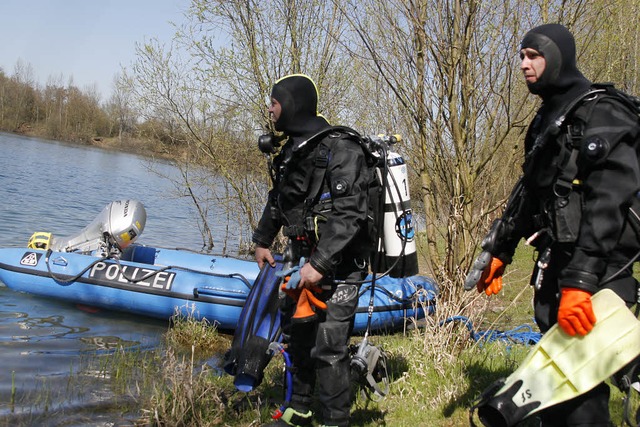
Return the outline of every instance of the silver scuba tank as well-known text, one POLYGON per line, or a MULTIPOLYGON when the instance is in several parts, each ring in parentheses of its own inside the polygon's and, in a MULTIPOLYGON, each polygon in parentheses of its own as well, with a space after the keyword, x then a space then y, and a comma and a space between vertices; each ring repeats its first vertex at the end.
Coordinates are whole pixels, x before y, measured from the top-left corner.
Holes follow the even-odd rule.
POLYGON ((379 272, 390 270, 390 277, 407 277, 418 274, 418 265, 413 217, 411 206, 407 168, 404 158, 399 154, 391 150, 391 145, 401 141, 399 136, 385 137, 383 141, 387 143, 386 158, 386 180, 381 179, 383 171, 381 167, 377 168, 378 177, 383 183, 386 181, 384 208, 384 215, 382 235, 378 245, 378 259, 382 261, 384 265, 378 267, 379 272))

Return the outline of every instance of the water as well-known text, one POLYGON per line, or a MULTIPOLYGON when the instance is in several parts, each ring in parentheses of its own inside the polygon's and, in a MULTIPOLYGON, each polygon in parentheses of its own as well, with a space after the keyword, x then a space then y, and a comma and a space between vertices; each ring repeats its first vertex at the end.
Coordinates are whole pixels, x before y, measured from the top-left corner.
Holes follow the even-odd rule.
MULTIPOLYGON (((147 212, 146 227, 138 242, 151 245, 199 250, 202 246, 202 239, 197 226, 195 210, 188 199, 176 197, 173 183, 150 171, 150 167, 167 177, 178 177, 177 171, 170 163, 154 162, 136 155, 0 133, 0 247, 25 247, 33 231, 48 231, 60 236, 71 235, 84 227, 111 201, 121 199, 135 199, 143 203, 147 212)), ((86 360, 95 359, 95 354, 107 355, 119 349, 134 350, 155 347, 168 326, 168 322, 129 316, 122 313, 84 311, 73 305, 14 292, 0 284, 0 419, 0 423, 15 424, 17 418, 22 425, 43 425, 43 420, 36 415, 50 411, 63 414, 48 417, 47 425, 129 425, 113 408, 113 396, 109 393, 106 380, 87 366, 86 360)), ((219 230, 214 228, 215 235, 224 235, 223 225, 219 230)), ((216 242, 216 247, 222 247, 222 242, 216 242)))
MULTIPOLYGON (((171 181, 163 176, 179 180, 178 171, 168 163, 149 160, 136 155, 106 151, 98 148, 79 146, 0 133, 0 184, 0 197, 3 202, 0 206, 0 246, 24 246, 33 231, 49 231, 62 236, 72 234, 85 226, 111 201, 121 199, 135 199, 143 203, 147 211, 147 224, 141 241, 147 244, 198 249, 202 248, 202 239, 197 225, 195 209, 187 198, 179 197, 171 181)), ((222 227, 217 235, 224 235, 222 227)), ((217 247, 222 247, 221 242, 216 242, 217 247)))

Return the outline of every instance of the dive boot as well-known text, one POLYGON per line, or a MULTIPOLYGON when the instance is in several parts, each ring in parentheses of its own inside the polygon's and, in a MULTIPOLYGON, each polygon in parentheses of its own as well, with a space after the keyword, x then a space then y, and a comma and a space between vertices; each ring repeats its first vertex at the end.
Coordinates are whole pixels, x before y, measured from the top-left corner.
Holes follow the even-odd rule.
POLYGON ((311 426, 313 419, 313 414, 309 409, 306 413, 298 411, 290 407, 287 407, 280 418, 270 423, 264 425, 264 427, 269 426, 283 426, 281 427, 292 426, 296 427, 311 426))

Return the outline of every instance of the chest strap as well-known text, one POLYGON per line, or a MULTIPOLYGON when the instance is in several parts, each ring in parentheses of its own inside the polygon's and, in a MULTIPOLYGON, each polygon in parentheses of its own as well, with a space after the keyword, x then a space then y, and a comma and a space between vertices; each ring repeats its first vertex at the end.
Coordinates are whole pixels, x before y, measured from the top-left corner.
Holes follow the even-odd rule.
POLYGON ((566 125, 566 129, 564 139, 562 143, 562 150, 564 153, 559 169, 559 174, 553 186, 554 195, 560 198, 567 198, 573 189, 573 187, 576 183, 576 178, 578 174, 578 158, 586 125, 597 102, 599 92, 591 92, 581 98, 581 101, 571 116, 570 123, 566 125))

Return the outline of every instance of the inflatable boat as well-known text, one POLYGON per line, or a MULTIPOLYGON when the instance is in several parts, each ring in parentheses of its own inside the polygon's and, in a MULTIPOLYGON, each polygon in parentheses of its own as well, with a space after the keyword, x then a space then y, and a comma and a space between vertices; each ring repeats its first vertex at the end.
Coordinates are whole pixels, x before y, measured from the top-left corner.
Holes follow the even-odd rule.
MULTIPOLYGON (((146 221, 146 213, 142 204, 131 199, 109 203, 91 224, 75 235, 61 238, 46 232, 37 232, 33 234, 26 248, 0 248, 0 281, 13 290, 96 308, 115 310, 162 319, 169 319, 175 315, 184 315, 207 320, 222 330, 235 330, 246 299, 260 271, 255 261, 194 252, 186 250, 146 246, 135 242, 142 232, 146 221)), ((421 276, 399 279, 382 277, 375 280, 373 312, 371 322, 372 330, 392 330, 403 326, 408 319, 419 319, 434 310, 437 287, 431 279, 421 276)), ((360 301, 353 332, 366 330, 371 292, 371 282, 361 285, 360 301)))

